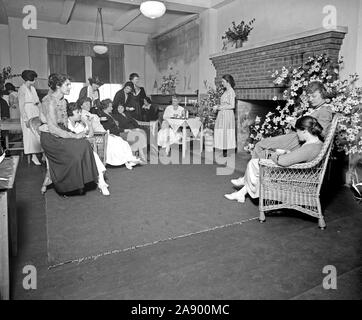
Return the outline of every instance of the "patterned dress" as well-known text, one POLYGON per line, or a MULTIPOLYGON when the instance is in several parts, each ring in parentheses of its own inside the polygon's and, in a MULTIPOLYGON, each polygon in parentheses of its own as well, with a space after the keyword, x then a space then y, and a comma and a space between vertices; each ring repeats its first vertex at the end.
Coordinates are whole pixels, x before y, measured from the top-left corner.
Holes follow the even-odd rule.
POLYGON ((218 113, 215 124, 214 137, 214 148, 225 150, 228 149, 235 149, 236 147, 235 117, 234 113, 235 105, 235 91, 231 88, 225 92, 221 97, 220 105, 222 109, 218 113))

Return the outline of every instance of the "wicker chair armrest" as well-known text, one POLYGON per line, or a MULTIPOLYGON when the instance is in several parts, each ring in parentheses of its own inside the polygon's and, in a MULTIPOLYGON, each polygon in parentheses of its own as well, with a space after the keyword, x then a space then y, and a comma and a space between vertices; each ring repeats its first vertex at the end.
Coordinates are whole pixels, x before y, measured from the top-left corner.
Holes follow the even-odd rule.
POLYGON ((276 168, 282 168, 282 167, 278 165, 273 161, 270 159, 259 159, 259 165, 262 166, 276 168))

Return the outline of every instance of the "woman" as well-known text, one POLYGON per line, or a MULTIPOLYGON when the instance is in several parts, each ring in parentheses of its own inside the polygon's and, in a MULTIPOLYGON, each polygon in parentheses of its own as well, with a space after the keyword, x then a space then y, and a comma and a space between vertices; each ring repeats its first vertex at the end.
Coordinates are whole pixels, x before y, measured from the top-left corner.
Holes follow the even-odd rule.
POLYGON ((73 133, 68 128, 68 118, 66 108, 66 102, 63 96, 69 94, 71 87, 71 83, 68 76, 59 74, 50 74, 48 81, 51 90, 48 95, 44 97, 41 109, 41 119, 44 124, 39 128, 41 132, 40 141, 48 160, 51 179, 58 193, 64 194, 78 190, 79 194, 84 194, 85 185, 89 183, 98 181, 98 173, 96 164, 91 145, 85 138, 85 133, 73 133))
POLYGON ((158 120, 158 110, 152 104, 152 102, 150 98, 149 97, 145 97, 143 101, 142 112, 142 121, 149 122, 158 120))
MULTIPOLYGON (((127 82, 123 87, 123 88, 118 91, 117 92, 114 98, 112 107, 115 112, 117 111, 119 106, 121 105, 126 109, 128 110, 129 108, 129 104, 128 106, 129 101, 129 97, 131 93, 132 89, 132 84, 129 82, 127 82)), ((131 108, 129 111, 133 111, 135 110, 131 108)))
POLYGON ((15 86, 11 83, 6 83, 5 86, 8 96, 8 102, 10 109, 10 119, 19 119, 20 117, 19 102, 18 97, 18 93, 16 90, 15 86))
MULTIPOLYGON (((85 133, 87 137, 93 137, 94 133, 92 125, 88 118, 85 118, 82 122, 82 111, 80 107, 75 103, 69 103, 67 107, 68 125, 68 129, 75 133, 85 133)), ((108 185, 104 179, 104 174, 106 169, 99 157, 97 153, 94 150, 93 153, 95 160, 98 172, 98 187, 103 195, 107 196, 111 195, 108 189, 108 185)))
POLYGON ((146 97, 147 96, 145 91, 144 88, 139 86, 139 75, 136 73, 132 73, 129 77, 130 85, 132 86, 132 90, 130 96, 129 106, 135 109, 133 112, 132 117, 137 120, 142 121, 142 108, 145 96, 146 97))
POLYGON ((102 122, 102 126, 103 126, 105 130, 109 130, 110 134, 108 138, 107 157, 107 163, 113 166, 119 166, 124 164, 128 170, 132 170, 134 166, 141 163, 141 160, 133 155, 131 148, 127 141, 123 140, 119 135, 122 131, 118 126, 118 123, 112 115, 112 102, 109 98, 101 102, 101 108, 103 112, 103 116, 108 120, 102 122))
MULTIPOLYGON (((305 142, 302 146, 292 151, 288 150, 278 150, 271 155, 271 159, 279 166, 290 166, 299 163, 312 161, 321 151, 323 143, 323 135, 322 137, 323 127, 318 123, 317 119, 311 116, 305 116, 298 119, 295 125, 297 138, 301 142, 305 142)), ((244 177, 242 179, 244 187, 240 190, 231 194, 226 194, 225 197, 230 200, 236 200, 241 203, 245 202, 245 197, 248 193, 253 198, 259 198, 259 159, 254 158, 249 161, 244 177)))
POLYGON ((233 89, 235 85, 234 79, 231 75, 227 74, 222 77, 222 85, 225 89, 225 91, 221 97, 220 101, 220 105, 214 107, 214 111, 218 112, 215 124, 214 135, 214 148, 223 150, 224 156, 228 149, 236 149, 235 124, 235 117, 234 113, 235 105, 235 93, 233 89))
POLYGON ((24 70, 21 76, 24 82, 20 87, 18 93, 21 126, 23 134, 24 154, 32 154, 32 162, 36 165, 41 165, 38 159, 36 154, 43 152, 39 140, 32 131, 29 126, 29 120, 35 117, 39 117, 39 106, 40 102, 36 91, 34 87, 34 84, 37 77, 37 73, 32 70, 24 70))
POLYGON ((177 96, 172 96, 172 105, 169 105, 165 110, 163 116, 163 120, 160 131, 158 133, 158 145, 162 148, 166 148, 166 153, 168 153, 170 149, 170 145, 174 144, 179 142, 183 135, 179 131, 175 132, 174 130, 170 130, 170 125, 169 127, 168 119, 175 118, 181 118, 185 113, 185 109, 179 105, 179 101, 177 96))
MULTIPOLYGON (((85 99, 77 101, 77 105, 81 110, 81 118, 84 123, 85 123, 90 120, 94 132, 105 132, 105 131, 101 123, 100 118, 97 114, 93 113, 91 113, 91 102, 90 98, 85 98, 85 99)), ((99 108, 100 114, 101 116, 101 108, 99 108)))
MULTIPOLYGON (((314 110, 309 114, 319 122, 323 129, 322 135, 325 136, 329 130, 333 117, 333 112, 331 106, 327 102, 327 92, 323 84, 317 80, 309 84, 306 90, 309 95, 309 98, 311 106, 314 110)), ((300 142, 296 132, 294 131, 284 135, 273 137, 263 139, 256 144, 252 154, 252 158, 265 158, 266 152, 269 150, 273 150, 280 149, 292 151, 300 147, 300 142)), ((231 181, 234 186, 243 186, 243 181, 241 177, 237 179, 232 179, 231 181)), ((293 118, 288 120, 291 124, 295 123, 296 119, 293 118)))
POLYGON ((103 82, 96 76, 88 79, 89 85, 81 89, 78 100, 82 100, 88 97, 89 98, 91 99, 91 104, 92 104, 91 108, 94 108, 93 111, 96 112, 100 104, 100 94, 99 89, 103 84, 103 82))

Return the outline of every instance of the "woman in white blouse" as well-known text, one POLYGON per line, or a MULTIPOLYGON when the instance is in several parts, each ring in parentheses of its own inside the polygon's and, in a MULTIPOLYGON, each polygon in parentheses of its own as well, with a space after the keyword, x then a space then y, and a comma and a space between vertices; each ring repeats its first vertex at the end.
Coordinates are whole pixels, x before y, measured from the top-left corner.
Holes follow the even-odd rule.
POLYGON ((214 148, 223 150, 234 149, 236 148, 235 125, 235 117, 234 113, 235 105, 235 93, 233 89, 235 85, 234 79, 231 75, 227 74, 222 77, 222 86, 226 89, 221 97, 220 104, 214 107, 214 111, 218 112, 215 124, 214 133, 214 148))
POLYGON ((34 87, 35 80, 37 77, 37 73, 32 70, 24 70, 21 76, 25 82, 20 87, 18 91, 18 95, 20 115, 21 124, 23 135, 24 150, 24 154, 32 154, 32 162, 36 165, 42 165, 35 154, 43 152, 40 143, 39 139, 31 130, 29 126, 29 120, 34 117, 39 117, 39 106, 40 102, 36 91, 34 87))
POLYGON ((168 106, 165 110, 163 116, 163 121, 161 126, 161 130, 158 133, 158 145, 162 147, 162 148, 166 148, 166 153, 169 153, 169 146, 180 141, 182 135, 178 132, 174 132, 174 131, 170 129, 169 122, 168 124, 167 119, 174 118, 180 118, 184 115, 185 109, 179 105, 179 101, 177 97, 173 95, 172 100, 172 105, 168 106))

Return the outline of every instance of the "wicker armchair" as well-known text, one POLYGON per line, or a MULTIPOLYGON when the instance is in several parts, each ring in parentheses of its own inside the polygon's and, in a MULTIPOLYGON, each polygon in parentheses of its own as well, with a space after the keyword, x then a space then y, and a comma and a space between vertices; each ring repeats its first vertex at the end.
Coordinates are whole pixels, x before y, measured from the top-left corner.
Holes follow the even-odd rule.
POLYGON ((318 219, 318 225, 323 230, 326 226, 322 212, 320 201, 320 192, 323 180, 330 154, 333 144, 333 140, 337 125, 339 116, 335 114, 331 126, 320 153, 313 161, 307 163, 297 164, 287 167, 283 167, 279 166, 269 159, 262 159, 259 161, 260 169, 260 188, 259 211, 260 213, 259 222, 265 222, 265 211, 274 210, 285 208, 297 210, 314 217, 318 219))
POLYGON ((88 138, 88 140, 91 144, 93 147, 93 149, 99 156, 104 165, 106 165, 107 157, 107 151, 108 141, 109 131, 105 131, 107 132, 94 132, 94 133, 93 137, 88 138))

